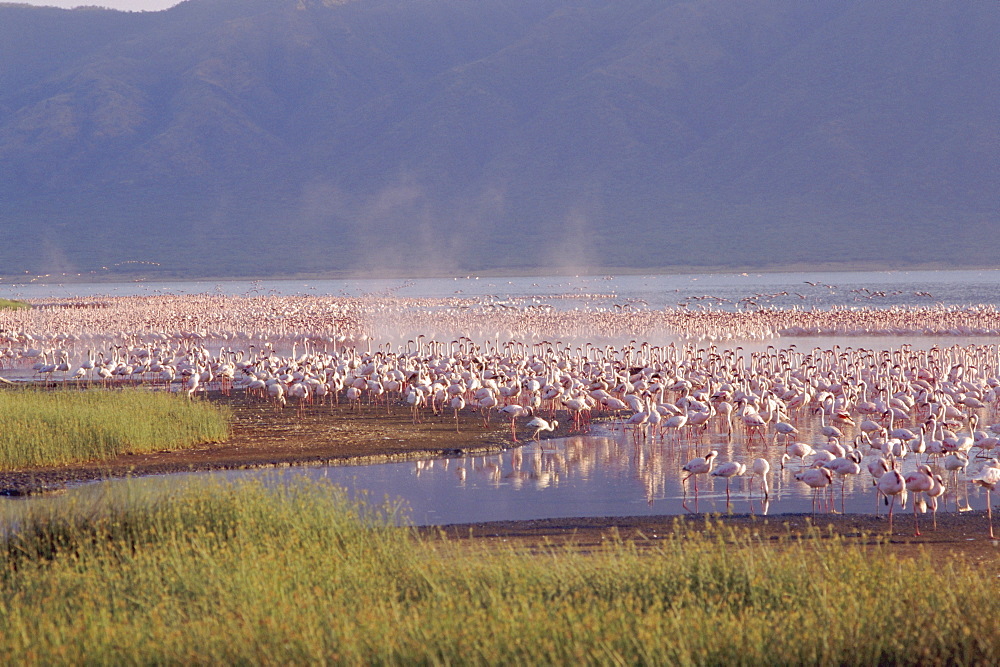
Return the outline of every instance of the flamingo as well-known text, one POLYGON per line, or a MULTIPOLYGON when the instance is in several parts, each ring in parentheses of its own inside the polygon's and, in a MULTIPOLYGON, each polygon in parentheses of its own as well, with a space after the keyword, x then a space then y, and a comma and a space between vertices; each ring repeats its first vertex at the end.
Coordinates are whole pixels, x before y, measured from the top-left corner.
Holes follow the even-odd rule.
POLYGON ((637 411, 626 420, 625 424, 625 428, 631 426, 633 429, 633 436, 636 442, 638 442, 640 434, 645 438, 647 424, 651 411, 650 409, 637 411))
POLYGON ((951 453, 945 457, 942 464, 945 470, 956 476, 956 485, 959 472, 965 472, 969 463, 969 457, 965 452, 959 451, 951 453))
POLYGON ((584 426, 585 418, 591 407, 584 394, 578 394, 576 395, 562 398, 562 402, 565 408, 572 414, 573 422, 573 430, 580 432, 587 430, 584 426))
POLYGON ((674 415, 662 422, 662 428, 674 430, 679 435, 684 427, 688 424, 691 414, 686 408, 684 413, 679 415, 674 415))
POLYGON ((782 455, 781 462, 781 467, 784 468, 784 461, 793 458, 800 458, 800 470, 804 465, 804 458, 816 453, 813 447, 805 443, 796 442, 786 446, 786 452, 782 455))
POLYGON ((741 463, 730 461, 721 464, 709 473, 713 476, 725 478, 726 482, 727 502, 727 507, 730 502, 730 490, 729 486, 731 477, 744 475, 747 466, 741 463))
POLYGON ((756 431, 763 444, 764 439, 763 432, 767 425, 767 422, 752 405, 746 404, 740 416, 747 430, 748 435, 747 446, 749 448, 753 440, 753 436, 756 431))
POLYGON ((878 500, 881 492, 878 488, 879 482, 886 472, 893 468, 891 465, 883 456, 880 456, 870 461, 867 465, 868 470, 872 477, 873 485, 876 486, 876 518, 878 515, 879 509, 878 500))
POLYGON ((890 469, 882 475, 877 484, 878 490, 882 493, 885 498, 885 502, 889 505, 889 534, 892 535, 893 525, 893 509, 896 497, 901 496, 901 506, 905 508, 906 496, 906 487, 905 480, 902 475, 896 469, 890 469))
POLYGON ((196 372, 192 373, 188 379, 188 388, 186 392, 188 399, 192 399, 194 395, 198 390, 200 383, 200 374, 196 372))
POLYGON ((933 477, 933 483, 930 490, 924 493, 929 498, 932 509, 933 528, 936 532, 936 513, 938 506, 938 498, 944 494, 947 489, 941 476, 935 474, 933 477))
POLYGON ((413 424, 420 424, 419 411, 425 402, 425 397, 420 391, 413 387, 406 393, 406 403, 410 406, 413 424))
POLYGON ((500 403, 497 398, 491 392, 487 391, 483 397, 479 399, 479 405, 481 412, 482 410, 484 427, 485 428, 489 427, 490 411, 500 403))
POLYGON ((860 463, 862 459, 859 451, 854 450, 845 456, 835 458, 823 464, 823 466, 829 469, 842 480, 842 512, 845 512, 845 491, 847 476, 860 474, 861 469, 860 463))
POLYGON ((798 429, 788 422, 780 421, 774 424, 774 442, 776 442, 779 435, 785 436, 785 440, 786 442, 794 436, 798 434, 798 429))
POLYGON ((816 510, 816 496, 818 491, 829 486, 833 480, 833 473, 830 469, 822 467, 808 469, 795 475, 795 479, 804 483, 813 489, 813 514, 816 510))
MULTIPOLYGON (((770 464, 766 458, 755 458, 751 465, 751 471, 753 476, 761 476, 761 485, 765 499, 769 498, 769 487, 768 485, 767 476, 770 471, 770 464)), ((752 493, 752 477, 751 482, 750 490, 752 493)))
POLYGON ((540 443, 540 431, 554 431, 558 426, 558 421, 554 420, 550 422, 539 417, 535 417, 526 424, 527 427, 535 429, 532 438, 540 443))
POLYGON ((842 431, 835 426, 826 424, 826 413, 825 409, 821 407, 822 408, 818 408, 821 418, 821 425, 820 432, 823 437, 828 438, 835 438, 841 441, 844 437, 842 431))
POLYGON ((512 439, 514 443, 521 442, 516 438, 515 420, 523 415, 532 413, 530 408, 526 408, 518 404, 508 404, 497 411, 511 417, 511 427, 512 439))
POLYGON ((267 386, 267 394, 269 399, 274 402, 275 409, 279 410, 285 406, 285 387, 280 382, 276 381, 267 386))
MULTIPOLYGON (((686 491, 685 482, 694 475, 710 473, 713 468, 714 460, 718 455, 717 450, 712 450, 703 457, 698 457, 691 460, 686 464, 681 469, 689 474, 682 479, 682 488, 686 491)), ((697 481, 695 478, 694 486, 696 498, 698 493, 697 486, 697 481)))
POLYGON ((987 510, 989 522, 989 532, 991 539, 995 539, 994 534, 992 521, 991 492, 995 490, 1000 480, 1000 467, 995 460, 992 464, 983 467, 979 474, 970 481, 981 486, 986 489, 987 499, 987 510))
POLYGON ((456 433, 459 432, 459 411, 465 408, 465 399, 459 394, 455 394, 450 401, 450 406, 454 411, 456 433))
POLYGON ((915 525, 914 536, 920 536, 918 520, 918 512, 916 498, 916 494, 921 493, 928 493, 934 486, 934 481, 933 474, 929 466, 923 464, 918 466, 916 470, 906 475, 904 481, 907 492, 914 494, 913 508, 915 525))

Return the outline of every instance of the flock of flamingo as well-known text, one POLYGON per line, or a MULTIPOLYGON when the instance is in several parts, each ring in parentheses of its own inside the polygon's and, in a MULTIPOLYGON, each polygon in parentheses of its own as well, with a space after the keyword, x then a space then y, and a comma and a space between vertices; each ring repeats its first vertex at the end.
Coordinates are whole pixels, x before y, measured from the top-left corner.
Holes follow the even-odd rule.
POLYGON ((487 426, 493 413, 510 420, 511 440, 518 443, 518 422, 538 440, 543 432, 586 432, 596 417, 638 441, 668 448, 705 447, 706 451, 677 470, 697 500, 699 475, 725 479, 727 503, 731 478, 760 479, 760 495, 768 497, 773 464, 797 466, 796 479, 814 490, 813 509, 835 510, 833 488, 841 481, 841 506, 848 478, 869 475, 877 502, 887 503, 890 533, 895 505, 913 495, 914 529, 919 535, 918 512, 928 505, 936 515, 939 499, 970 485, 986 488, 990 537, 993 533, 990 494, 1000 480, 1000 424, 986 424, 1000 407, 1000 348, 994 344, 917 345, 909 342, 876 350, 842 345, 852 334, 922 340, 929 336, 1000 336, 1000 315, 992 307, 729 311, 681 308, 654 310, 601 306, 561 311, 543 300, 403 299, 388 294, 359 297, 174 295, 34 300, 32 309, 0 312, 0 370, 42 380, 63 380, 98 386, 141 384, 170 388, 194 397, 206 391, 244 391, 283 409, 309 410, 335 400, 355 408, 389 402, 410 406, 415 424, 432 415, 448 414, 461 429, 459 414, 475 410, 487 426), (705 442, 714 437, 744 443, 743 451, 724 462, 705 442), (772 344, 804 335, 832 335, 840 342, 829 347, 772 344))

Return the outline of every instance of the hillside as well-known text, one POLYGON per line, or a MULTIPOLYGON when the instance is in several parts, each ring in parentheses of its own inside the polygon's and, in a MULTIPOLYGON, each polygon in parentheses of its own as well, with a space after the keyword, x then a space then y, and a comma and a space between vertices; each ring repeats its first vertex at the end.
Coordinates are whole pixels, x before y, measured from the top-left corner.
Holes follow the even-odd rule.
POLYGON ((163 275, 252 275, 326 272, 445 273, 454 271, 647 269, 804 266, 994 266, 993 237, 1000 227, 1000 5, 995 2, 894 2, 723 0, 190 0, 163 12, 133 14, 93 9, 62 10, 0 4, 0 276, 39 272, 85 272, 155 261, 163 275))

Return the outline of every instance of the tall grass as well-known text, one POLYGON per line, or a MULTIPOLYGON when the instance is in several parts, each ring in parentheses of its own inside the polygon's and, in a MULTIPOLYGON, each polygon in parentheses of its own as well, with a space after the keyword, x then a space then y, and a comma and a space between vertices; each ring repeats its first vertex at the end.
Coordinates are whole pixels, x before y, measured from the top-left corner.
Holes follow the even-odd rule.
POLYGON ((7 662, 166 663, 556 663, 773 664, 806 663, 996 664, 1000 655, 995 619, 1000 608, 993 569, 920 558, 898 561, 883 548, 848 546, 834 537, 773 545, 739 532, 714 538, 680 532, 651 551, 623 543, 590 555, 552 548, 530 553, 512 549, 488 550, 422 537, 346 500, 341 491, 323 484, 268 488, 259 484, 186 489, 151 505, 130 504, 83 516, 69 512, 31 518, 0 547, 0 651, 7 662))
POLYGON ((0 469, 62 464, 75 461, 106 459, 125 452, 135 453, 189 447, 199 443, 225 439, 229 432, 229 413, 203 401, 190 401, 175 395, 137 390, 116 391, 36 390, 0 390, 0 469))
POLYGON ((14 310, 29 309, 31 306, 27 303, 22 301, 0 298, 0 310, 14 310))

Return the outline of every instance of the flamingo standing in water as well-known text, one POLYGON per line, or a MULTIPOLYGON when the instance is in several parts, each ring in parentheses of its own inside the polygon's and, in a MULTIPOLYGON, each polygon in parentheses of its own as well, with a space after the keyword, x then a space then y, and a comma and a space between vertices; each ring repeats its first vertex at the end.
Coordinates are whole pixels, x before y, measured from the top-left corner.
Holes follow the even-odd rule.
POLYGON ((868 462, 867 466, 868 470, 872 477, 873 484, 876 488, 876 517, 878 516, 879 510, 879 506, 878 501, 879 497, 882 493, 878 486, 881 479, 891 468, 890 463, 883 456, 880 456, 868 462))
MULTIPOLYGON (((756 458, 751 465, 751 472, 753 476, 761 476, 761 485, 765 501, 769 496, 769 488, 767 478, 767 476, 770 471, 770 465, 767 459, 763 458, 756 458)), ((750 491, 752 495, 752 479, 751 477, 750 491)))
POLYGON ((991 539, 995 539, 994 534, 992 521, 991 492, 995 490, 1000 480, 1000 468, 995 461, 994 464, 985 466, 976 477, 970 481, 985 488, 987 496, 987 510, 989 522, 989 532, 991 539))
POLYGON ((812 506, 813 514, 816 510, 816 496, 820 489, 824 489, 832 484, 833 478, 833 473, 830 469, 822 467, 808 469, 795 475, 795 479, 804 483, 808 486, 812 488, 813 501, 812 506))
POLYGON ((932 507, 933 528, 936 532, 936 513, 938 506, 938 498, 944 494, 946 490, 946 486, 941 476, 935 474, 933 477, 933 484, 930 490, 925 493, 930 501, 931 509, 932 507))
POLYGON ((746 470, 746 466, 741 463, 730 461, 721 464, 710 473, 713 476, 725 478, 726 482, 727 502, 727 507, 730 502, 730 479, 735 476, 739 476, 744 474, 746 470))
POLYGON ((901 496, 901 506, 905 508, 906 496, 906 486, 904 477, 900 472, 894 469, 890 469, 883 474, 879 479, 877 485, 878 491, 882 493, 885 498, 885 502, 889 505, 889 533, 892 534, 893 526, 893 509, 896 497, 901 496))
MULTIPOLYGON (((713 468, 715 458, 718 454, 717 450, 712 450, 703 457, 698 457, 691 460, 681 469, 689 474, 682 479, 682 488, 686 491, 685 482, 694 475, 710 473, 713 468)), ((696 478, 694 484, 696 498, 698 493, 696 478)))
POLYGON ((860 474, 861 470, 860 464, 862 459, 860 452, 857 450, 853 450, 844 456, 838 457, 823 464, 823 466, 829 469, 842 480, 842 507, 841 511, 845 513, 845 492, 847 476, 860 474))
POLYGON ((934 486, 935 481, 931 470, 929 466, 923 464, 918 466, 916 470, 907 474, 904 479, 905 486, 907 491, 914 494, 913 509, 915 526, 914 533, 915 536, 920 536, 918 520, 918 506, 916 494, 921 493, 929 493, 934 486))
POLYGON ((558 421, 554 420, 550 422, 539 417, 535 417, 527 423, 527 427, 535 429, 532 438, 537 441, 540 441, 540 431, 554 431, 558 426, 558 421))

